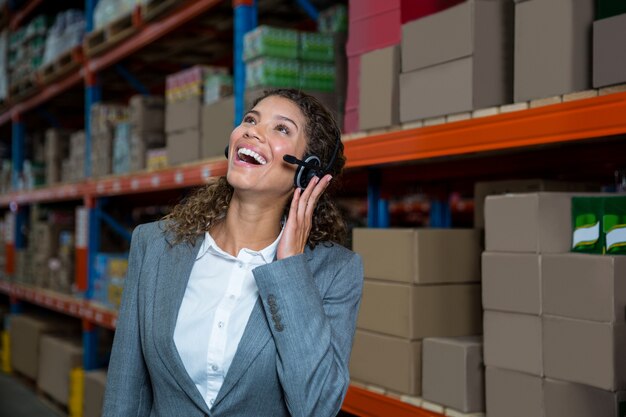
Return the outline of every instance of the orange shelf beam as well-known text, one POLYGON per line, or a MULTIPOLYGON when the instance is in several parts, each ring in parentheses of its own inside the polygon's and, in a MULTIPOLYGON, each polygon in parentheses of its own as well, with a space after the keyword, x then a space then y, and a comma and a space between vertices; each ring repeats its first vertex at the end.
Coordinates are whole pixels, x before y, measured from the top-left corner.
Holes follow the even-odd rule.
POLYGON ((429 158, 560 143, 608 136, 626 133, 626 92, 608 95, 554 105, 441 125, 408 130, 396 131, 345 142, 347 166, 351 168, 401 162, 406 162, 429 158))
POLYGON ((188 1, 170 13, 164 19, 157 21, 148 23, 136 34, 116 47, 100 56, 92 58, 88 61, 87 65, 90 72, 96 73, 118 62, 151 43, 182 26, 186 23, 195 18, 208 11, 219 4, 222 0, 201 0, 189 1, 188 1))
POLYGON ((23 300, 70 316, 82 319, 105 328, 115 329, 117 318, 117 312, 101 307, 94 305, 88 301, 77 299, 67 295, 54 292, 25 285, 3 281, 0 281, 0 291, 19 300, 23 300))
POLYGON ((443 417, 443 415, 419 408, 388 396, 379 394, 354 386, 350 386, 342 406, 342 410, 361 417, 443 417))

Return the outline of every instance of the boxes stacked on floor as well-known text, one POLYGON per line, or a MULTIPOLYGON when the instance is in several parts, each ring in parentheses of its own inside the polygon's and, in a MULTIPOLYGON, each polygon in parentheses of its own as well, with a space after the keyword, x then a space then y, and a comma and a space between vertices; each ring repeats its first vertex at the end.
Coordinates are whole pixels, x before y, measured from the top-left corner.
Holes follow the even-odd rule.
POLYGON ((93 300, 98 302, 110 308, 119 309, 125 279, 128 266, 128 254, 98 253, 95 258, 95 275, 93 300))
POLYGON ((514 98, 516 102, 536 99, 589 89, 591 85, 591 33, 594 16, 594 0, 557 0, 551 1, 533 0, 515 2, 515 58, 514 81, 514 98))
POLYGON ((477 109, 505 104, 512 100, 511 81, 513 64, 512 59, 512 30, 513 4, 507 1, 469 0, 440 12, 402 25, 402 73, 400 77, 400 121, 404 123, 424 119, 471 111, 477 109))
MULTIPOLYGON (((569 253, 576 238, 575 193, 534 193, 487 197, 485 206, 486 248, 483 258, 484 353, 486 369, 486 399, 488 415, 508 416, 521 415, 543 415, 547 417, 617 415, 617 405, 624 393, 618 391, 626 389, 626 327, 623 314, 626 307, 626 257, 569 253)), ((600 226, 596 239, 601 239, 600 226)))
POLYGON ((593 25, 593 87, 598 88, 626 82, 626 53, 618 41, 626 36, 626 8, 624 3, 610 0, 598 0, 596 3, 596 13, 593 25))
POLYGON ((71 132, 59 129, 48 129, 45 133, 45 181, 47 185, 52 185, 61 181, 62 173, 62 162, 69 156, 70 140, 70 133, 71 132))
POLYGON ((61 180, 63 182, 71 182, 80 181, 85 178, 85 131, 78 131, 71 134, 69 140, 70 144, 69 149, 69 154, 68 158, 62 161, 61 180))
MULTIPOLYGON (((118 168, 118 172, 127 172, 120 169, 119 165, 128 166, 128 170, 133 172, 142 170, 146 168, 146 155, 149 150, 154 149, 162 149, 165 145, 165 102, 162 96, 150 96, 136 95, 131 98, 129 102, 130 129, 128 142, 116 139, 114 154, 115 154, 114 163, 118 168)), ((123 131, 124 128, 117 126, 123 131)))
MULTIPOLYGON (((100 177, 112 174, 113 162, 113 144, 116 133, 116 126, 120 123, 124 123, 128 121, 128 107, 122 105, 107 103, 97 103, 92 105, 91 110, 91 173, 92 177, 100 177)), ((128 128, 122 132, 128 140, 128 128)))
MULTIPOLYGON (((196 66, 169 76, 166 80, 166 98, 165 125, 167 148, 167 164, 174 165, 194 161, 206 157, 219 155, 210 144, 209 138, 214 140, 224 130, 224 126, 229 126, 231 132, 233 123, 234 103, 229 117, 229 99, 221 99, 210 105, 215 107, 214 113, 220 113, 225 120, 211 120, 211 122, 220 122, 216 125, 207 125, 205 130, 203 124, 203 105, 205 80, 214 76, 228 76, 228 69, 220 67, 196 66), (203 143, 206 136, 207 146, 203 143), (214 137, 212 132, 217 132, 214 137)), ((228 135, 221 141, 221 155, 227 143, 228 135)), ((218 88, 218 92, 223 91, 218 88)))
POLYGON ((82 41, 85 33, 85 20, 83 11, 74 9, 70 9, 56 15, 55 20, 48 32, 45 44, 45 50, 43 60, 43 65, 53 62, 62 54, 76 46, 82 45, 82 41))
POLYGON ((479 233, 470 229, 445 230, 427 229, 353 229, 353 249, 363 257, 365 278, 362 301, 350 366, 351 377, 356 381, 384 388, 392 392, 416 396, 422 393, 422 339, 429 337, 446 337, 476 335, 481 333, 481 318, 479 272, 479 233), (455 262, 445 261, 454 256, 455 262))
POLYGON ((84 373, 84 384, 83 388, 84 392, 83 399, 83 408, 82 417, 101 417, 107 373, 103 370, 97 370, 95 371, 88 371, 84 373))
POLYGON ((12 88, 28 78, 34 83, 33 76, 41 65, 43 61, 46 40, 46 36, 50 22, 48 17, 44 15, 39 15, 31 19, 28 24, 21 27, 9 35, 9 50, 8 57, 9 83, 12 88))
POLYGON ((39 367, 37 379, 37 387, 42 391, 47 394, 57 402, 65 406, 69 404, 72 386, 70 382, 70 374, 73 369, 82 367, 83 361, 83 354, 82 339, 77 336, 67 336, 63 337, 52 335, 42 335, 40 339, 39 360, 39 367))
POLYGON ((344 131, 349 132, 387 127, 399 123, 399 95, 398 78, 400 71, 400 45, 402 38, 402 24, 418 19, 450 7, 463 0, 428 0, 417 2, 405 0, 396 0, 385 2, 367 2, 352 0, 349 5, 349 30, 347 47, 348 67, 348 76, 345 106, 344 131))

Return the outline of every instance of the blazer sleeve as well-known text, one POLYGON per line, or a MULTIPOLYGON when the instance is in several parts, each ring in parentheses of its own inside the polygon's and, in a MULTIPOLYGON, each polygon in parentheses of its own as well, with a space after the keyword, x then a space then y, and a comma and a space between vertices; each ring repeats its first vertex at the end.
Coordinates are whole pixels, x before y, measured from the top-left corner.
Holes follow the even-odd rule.
POLYGON ((287 408, 293 417, 335 417, 339 411, 349 384, 348 364, 354 335, 363 282, 362 262, 359 255, 352 253, 336 272, 325 294, 320 296, 305 255, 297 255, 256 268, 254 273, 259 291, 277 349, 277 371, 284 393, 287 408))
POLYGON ((142 236, 142 226, 138 226, 133 232, 130 249, 128 269, 114 339, 107 377, 103 409, 103 417, 131 417, 149 416, 152 405, 152 390, 142 351, 139 328, 139 308, 138 303, 139 279, 145 251, 145 241, 142 236))

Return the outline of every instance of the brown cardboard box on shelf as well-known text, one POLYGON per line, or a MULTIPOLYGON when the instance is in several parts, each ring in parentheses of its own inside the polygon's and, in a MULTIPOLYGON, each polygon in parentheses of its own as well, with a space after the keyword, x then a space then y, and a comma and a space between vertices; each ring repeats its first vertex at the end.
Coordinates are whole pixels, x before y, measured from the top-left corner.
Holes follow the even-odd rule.
POLYGON ((367 383, 399 393, 416 396, 421 395, 421 367, 422 341, 410 341, 396 337, 382 335, 357 329, 354 341, 349 365, 351 378, 358 382, 367 383))
POLYGON ((149 132, 153 131, 160 132, 164 132, 165 122, 165 104, 164 97, 160 96, 154 96, 134 95, 129 101, 129 110, 130 122, 133 129, 139 132, 149 132))
POLYGON ((38 378, 39 366, 40 340, 42 335, 47 334, 70 334, 74 333, 78 334, 80 328, 76 323, 64 320, 50 319, 46 319, 39 317, 21 314, 10 316, 10 322, 9 331, 11 343, 11 366, 18 372, 34 380, 38 378))
POLYGON ((549 316, 543 316, 543 352, 545 375, 550 378, 579 383, 611 391, 622 390, 626 389, 626 323, 604 323, 549 316))
POLYGON ((626 38, 626 14, 623 14, 594 21, 593 24, 593 87, 598 88, 616 84, 621 84, 626 82, 626 54, 623 49, 620 40, 626 38))
POLYGON ((550 417, 575 417, 608 416, 620 416, 619 411, 623 408, 626 401, 626 392, 623 391, 615 392, 606 391, 585 385, 549 379, 545 379, 543 384, 545 416, 550 417))
POLYGON ((481 333, 481 317, 480 286, 476 284, 420 285, 393 283, 365 279, 362 300, 357 324, 358 328, 413 340, 421 339, 425 337, 444 337, 476 335, 481 333))
POLYGON ((541 318, 537 316, 489 311, 484 311, 484 363, 488 366, 517 371, 539 376, 543 376, 544 372, 542 361, 542 325, 541 318))
POLYGON ((412 282, 420 284, 476 282, 480 280, 480 233, 473 229, 392 229, 354 228, 353 233, 353 249, 363 257, 365 277, 400 282, 412 282), (454 256, 454 262, 450 262, 450 256, 454 256))
POLYGON ((165 130, 168 135, 174 132, 194 130, 200 131, 201 127, 202 96, 193 96, 182 101, 172 102, 167 102, 165 110, 165 130))
POLYGON ((626 257, 620 256, 580 254, 571 253, 565 254, 543 255, 542 260, 542 288, 543 310, 545 314, 585 320, 607 322, 624 322, 626 309, 626 257))
POLYGON ((47 129, 45 133, 45 158, 47 161, 54 160, 59 160, 68 156, 69 152, 69 138, 70 134, 69 131, 58 129, 47 129))
POLYGON ((70 373, 73 368, 82 367, 83 350, 82 346, 82 342, 80 338, 63 338, 45 335, 40 338, 39 369, 37 379, 37 387, 49 395, 58 402, 64 405, 68 405, 70 386, 70 373))
POLYGON ((423 352, 422 375, 422 396, 425 400, 446 406, 465 413, 484 411, 484 370, 482 356, 482 338, 478 336, 470 337, 448 338, 428 338, 423 340, 422 347, 423 352))
POLYGON ((526 179, 522 180, 514 180, 494 181, 476 182, 474 188, 474 228, 484 228, 484 206, 486 197, 490 195, 495 195, 515 193, 527 193, 551 191, 556 191, 563 192, 567 191, 571 192, 582 191, 599 191, 599 187, 590 183, 582 183, 536 179, 526 179))
POLYGON ((399 124, 399 84, 400 62, 400 49, 397 45, 366 53, 361 56, 361 68, 359 102, 359 128, 363 131, 370 129, 386 127, 399 124))
POLYGON ((542 193, 516 194, 487 197, 485 204, 485 245, 487 251, 502 252, 552 253, 564 253, 570 251, 572 234, 571 217, 571 193, 542 193))
POLYGON ((98 370, 94 371, 86 371, 84 374, 84 385, 83 408, 83 417, 101 417, 102 413, 102 408, 107 375, 106 371, 102 370, 98 370))
POLYGON ((234 128, 234 97, 221 98, 218 102, 202 107, 202 123, 201 158, 210 158, 224 155, 224 148, 228 145, 231 134, 234 128))
POLYGON ((506 66, 512 64, 513 18, 513 5, 509 2, 499 2, 480 0, 470 0, 440 12, 406 23, 402 27, 402 71, 406 72, 420 69, 474 55, 484 62, 482 69, 492 75, 494 79, 503 78, 506 66))
POLYGON ((482 302, 484 310, 491 310, 540 315, 542 306, 541 297, 541 255, 520 253, 485 252, 482 256, 482 302))
POLYGON ((500 369, 487 366, 485 373, 486 385, 486 411, 488 416, 501 417, 538 417, 543 416, 543 379, 539 377, 517 372, 500 369))
POLYGON ((201 133, 199 129, 190 129, 167 134, 167 160, 168 164, 173 166, 184 163, 195 161, 200 159, 201 133))
POLYGON ((518 2, 515 6, 515 15, 514 90, 515 102, 525 101, 591 89, 591 33, 594 16, 594 0, 553 0, 551 1, 530 1, 518 2))

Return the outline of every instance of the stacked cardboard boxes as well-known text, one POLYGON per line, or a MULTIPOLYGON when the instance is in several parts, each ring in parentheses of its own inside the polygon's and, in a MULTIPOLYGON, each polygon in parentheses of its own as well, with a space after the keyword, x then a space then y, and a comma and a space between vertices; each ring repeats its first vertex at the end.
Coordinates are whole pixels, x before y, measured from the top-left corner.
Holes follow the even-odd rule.
POLYGON ((44 335, 40 338, 39 361, 39 368, 37 378, 37 385, 39 389, 47 394, 60 404, 68 406, 71 386, 70 381, 70 372, 75 368, 82 367, 83 357, 83 350, 81 338, 75 337, 62 337, 50 335, 44 335))
POLYGON ((591 85, 591 33, 594 16, 594 0, 516 0, 515 9, 515 47, 514 98, 516 102, 536 99, 589 89, 591 85))
POLYGON ((128 109, 126 106, 107 103, 95 103, 91 109, 91 175, 94 177, 100 177, 112 174, 113 160, 113 143, 117 124, 128 120, 128 109))
POLYGON ((457 113, 504 104, 511 101, 512 53, 512 31, 513 5, 506 1, 469 0, 446 10, 402 25, 402 73, 400 77, 400 122, 407 122, 457 113))
POLYGON ((619 13, 593 22, 593 87, 598 88, 626 82, 626 53, 620 46, 619 40, 626 36, 626 8, 621 4, 617 2, 600 1, 598 5, 598 10, 603 6, 609 6, 613 4, 621 8, 619 13))
POLYGON ((83 417, 101 417, 107 373, 103 370, 97 370, 95 371, 89 371, 84 373, 84 380, 83 413, 83 417))
POLYGON ((69 132, 58 129, 48 129, 45 133, 45 176, 47 185, 52 185, 61 181, 62 165, 63 159, 67 158, 69 153, 69 132))
POLYGON ((83 180, 85 177, 85 135, 84 131, 78 131, 71 134, 69 139, 70 145, 68 158, 62 161, 62 167, 61 178, 63 182, 73 182, 83 180))
POLYGON ((533 193, 487 197, 485 206, 486 250, 483 256, 484 355, 486 369, 486 398, 487 414, 496 416, 541 415, 547 417, 616 415, 617 406, 626 382, 626 368, 623 359, 626 346, 626 329, 623 316, 626 300, 623 295, 626 285, 626 259, 609 256, 574 254, 568 253, 572 244, 572 193, 533 193), (595 414, 600 410, 614 411, 606 414, 595 414))
POLYGON ((129 100, 130 132, 130 136, 128 146, 123 142, 119 145, 122 149, 117 151, 120 158, 124 159, 126 154, 122 151, 128 148, 129 156, 129 162, 128 166, 130 171, 134 172, 142 170, 146 168, 146 155, 149 149, 162 149, 165 145, 165 103, 163 97, 157 96, 151 96, 135 95, 129 100))
POLYGON ((479 236, 476 231, 468 229, 449 230, 407 229, 355 229, 353 236, 354 250, 363 257, 365 279, 362 301, 350 366, 351 375, 354 380, 384 388, 392 392, 416 396, 421 394, 422 340, 427 337, 466 336, 481 334, 481 319, 479 273, 479 236), (455 262, 447 262, 448 256, 454 256, 455 262))

